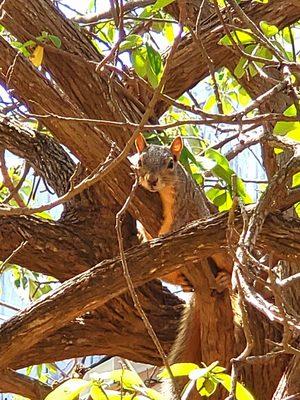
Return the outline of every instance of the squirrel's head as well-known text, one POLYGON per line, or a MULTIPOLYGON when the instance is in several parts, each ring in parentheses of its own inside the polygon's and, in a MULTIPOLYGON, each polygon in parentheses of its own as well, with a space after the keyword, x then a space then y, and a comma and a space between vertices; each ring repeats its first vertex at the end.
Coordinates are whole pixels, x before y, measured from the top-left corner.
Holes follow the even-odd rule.
POLYGON ((154 192, 158 192, 168 186, 172 186, 176 180, 178 163, 183 146, 182 138, 178 136, 173 141, 170 147, 154 145, 147 145, 146 141, 142 134, 139 134, 135 142, 136 148, 139 156, 137 165, 135 169, 139 178, 139 183, 148 190, 154 192))

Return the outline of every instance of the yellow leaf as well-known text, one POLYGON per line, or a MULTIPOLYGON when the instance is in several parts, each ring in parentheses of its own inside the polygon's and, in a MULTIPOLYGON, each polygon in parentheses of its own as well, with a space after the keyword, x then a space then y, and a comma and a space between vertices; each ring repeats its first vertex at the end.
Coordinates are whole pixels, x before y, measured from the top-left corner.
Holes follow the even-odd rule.
POLYGON ((43 47, 38 45, 35 49, 32 54, 29 58, 32 63, 35 67, 39 67, 42 64, 44 52, 44 48, 43 47))

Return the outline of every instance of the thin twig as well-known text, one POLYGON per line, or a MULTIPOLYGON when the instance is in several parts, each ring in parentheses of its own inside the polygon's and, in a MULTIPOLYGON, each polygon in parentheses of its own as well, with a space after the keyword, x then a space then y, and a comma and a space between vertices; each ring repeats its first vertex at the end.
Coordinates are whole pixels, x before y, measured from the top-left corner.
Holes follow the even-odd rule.
POLYGON ((5 269, 7 264, 12 260, 14 256, 22 250, 28 242, 26 239, 25 241, 21 242, 21 244, 5 259, 2 264, 0 270, 0 276, 4 271, 5 269))
MULTIPOLYGON (((138 186, 138 179, 137 176, 133 185, 130 193, 125 202, 123 206, 116 216, 116 227, 119 249, 123 269, 123 273, 130 293, 135 306, 146 328, 149 335, 157 349, 162 361, 166 368, 169 374, 172 378, 174 387, 176 394, 177 394, 176 386, 172 372, 166 355, 155 332, 154 331, 150 322, 142 307, 130 276, 125 254, 124 250, 124 246, 122 234, 122 222, 124 215, 127 210, 129 205, 133 198, 136 190, 138 186)), ((180 396, 177 396, 177 399, 180 400, 180 396)))
POLYGON ((25 203, 23 201, 16 188, 11 180, 6 166, 5 157, 5 152, 4 150, 0 150, 0 167, 3 178, 4 183, 7 188, 10 192, 10 194, 15 200, 19 207, 25 207, 25 203))

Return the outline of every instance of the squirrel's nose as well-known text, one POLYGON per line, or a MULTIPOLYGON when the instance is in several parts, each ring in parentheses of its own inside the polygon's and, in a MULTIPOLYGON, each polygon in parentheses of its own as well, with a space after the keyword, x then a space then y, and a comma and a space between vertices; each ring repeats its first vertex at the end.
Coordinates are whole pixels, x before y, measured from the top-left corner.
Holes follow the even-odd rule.
POLYGON ((153 176, 149 176, 147 180, 148 180, 148 182, 151 186, 155 186, 157 184, 158 180, 158 178, 153 176))

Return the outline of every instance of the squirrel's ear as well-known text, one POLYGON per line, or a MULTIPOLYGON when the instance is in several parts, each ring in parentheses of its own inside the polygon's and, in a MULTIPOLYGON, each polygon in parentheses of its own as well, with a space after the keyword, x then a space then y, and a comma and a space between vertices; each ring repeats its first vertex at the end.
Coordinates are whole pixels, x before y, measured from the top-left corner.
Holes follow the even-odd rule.
POLYGON ((176 160, 179 160, 181 153, 181 152, 183 148, 183 142, 181 137, 179 136, 177 136, 173 141, 170 147, 170 149, 172 153, 176 158, 176 160))
POLYGON ((146 140, 145 140, 144 136, 140 133, 139 133, 135 141, 135 145, 138 152, 138 153, 142 153, 143 151, 147 146, 146 140))

